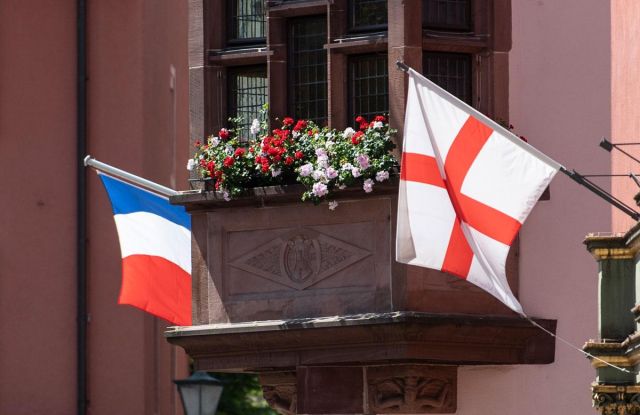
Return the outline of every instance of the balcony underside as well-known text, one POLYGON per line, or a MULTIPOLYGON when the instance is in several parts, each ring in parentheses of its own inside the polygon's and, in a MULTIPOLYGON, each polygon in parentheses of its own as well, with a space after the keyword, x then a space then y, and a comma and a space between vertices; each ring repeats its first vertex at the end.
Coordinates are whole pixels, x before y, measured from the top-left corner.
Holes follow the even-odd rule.
MULTIPOLYGON (((260 371, 280 371, 302 366, 327 365, 370 365, 396 363, 420 363, 453 365, 514 364, 544 364, 554 362, 555 339, 534 326, 526 320, 515 317, 480 316, 407 312, 392 312, 333 317, 216 324, 172 328, 166 334, 170 343, 183 347, 190 356, 194 358, 197 369, 202 370, 262 372, 260 371)), ((537 323, 555 333, 556 321, 538 319, 537 323)))

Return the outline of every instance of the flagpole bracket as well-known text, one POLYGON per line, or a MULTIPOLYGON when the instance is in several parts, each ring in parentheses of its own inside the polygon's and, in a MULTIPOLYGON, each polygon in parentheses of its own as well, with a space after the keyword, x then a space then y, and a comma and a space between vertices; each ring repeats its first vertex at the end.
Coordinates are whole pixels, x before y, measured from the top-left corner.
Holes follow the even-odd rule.
POLYGON ((403 62, 399 60, 396 61, 397 68, 401 70, 408 73, 410 68, 410 67, 403 62))

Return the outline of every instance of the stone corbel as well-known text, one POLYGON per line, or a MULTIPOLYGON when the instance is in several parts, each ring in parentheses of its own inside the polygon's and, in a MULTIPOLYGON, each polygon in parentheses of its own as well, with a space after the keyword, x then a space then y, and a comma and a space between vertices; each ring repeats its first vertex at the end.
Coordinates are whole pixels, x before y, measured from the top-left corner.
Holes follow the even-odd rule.
POLYGON ((594 384, 592 387, 593 406, 603 415, 640 415, 640 386, 630 386, 600 385, 594 384))

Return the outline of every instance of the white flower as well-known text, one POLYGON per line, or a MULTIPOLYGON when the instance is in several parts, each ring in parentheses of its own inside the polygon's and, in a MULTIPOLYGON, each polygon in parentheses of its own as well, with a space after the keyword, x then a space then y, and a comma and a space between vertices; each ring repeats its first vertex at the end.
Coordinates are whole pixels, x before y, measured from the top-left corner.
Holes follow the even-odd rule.
POLYGON ((276 177, 280 175, 281 173, 281 169, 279 168, 275 169, 274 168, 271 172, 272 177, 276 177))
POLYGON ((254 135, 258 134, 260 130, 260 123, 258 119, 254 119, 250 127, 250 133, 254 135))
POLYGON ((315 170, 314 172, 313 170, 312 176, 314 180, 321 180, 325 178, 325 173, 321 170, 315 170))
POLYGON ((219 137, 213 136, 215 137, 210 137, 210 143, 211 147, 217 147, 220 142, 220 141, 219 137))
POLYGON ((187 165, 187 169, 188 171, 192 171, 195 167, 197 164, 193 159, 189 159, 187 165))
POLYGON ((358 163, 362 169, 365 169, 369 167, 369 157, 365 154, 359 154, 356 159, 358 163))
POLYGON ((317 164, 322 168, 327 168, 328 166, 328 157, 326 156, 322 156, 324 157, 318 157, 317 160, 317 164))
POLYGON ((381 182, 385 181, 385 180, 389 179, 389 172, 387 171, 380 171, 376 173, 376 181, 381 182))
POLYGON ((292 134, 292 136, 294 139, 299 137, 300 136, 300 132, 298 131, 293 131, 292 134))
POLYGON ((300 176, 305 177, 309 176, 314 170, 314 168, 312 164, 311 163, 307 163, 299 168, 299 172, 300 176))
POLYGON ((224 200, 228 202, 229 201, 232 199, 230 197, 228 191, 224 190, 223 189, 222 193, 224 200))
POLYGON ((338 202, 336 201, 330 201, 328 205, 329 209, 332 211, 336 209, 338 205, 338 202))
POLYGON ((325 149, 323 148, 317 148, 315 151, 316 156, 321 157, 327 157, 327 154, 325 149))
POLYGON ((363 188, 366 193, 368 193, 372 192, 374 183, 374 181, 370 179, 367 179, 364 181, 363 188))
POLYGON ((373 128, 376 129, 381 128, 383 127, 383 123, 379 121, 375 121, 373 124, 373 128))
POLYGON ((328 139, 325 143, 325 145, 327 149, 331 149, 334 145, 335 143, 333 141, 329 140, 328 139))
POLYGON ((331 180, 338 176, 338 172, 332 167, 328 167, 326 170, 326 177, 331 180))
POLYGON ((351 172, 354 178, 356 178, 360 176, 361 174, 360 169, 356 167, 353 167, 351 170, 351 172))
POLYGON ((341 184, 337 187, 341 190, 344 190, 347 186, 345 184, 341 184))
POLYGON ((353 165, 349 164, 351 163, 346 163, 342 166, 342 170, 349 170, 353 169, 353 165))
POLYGON ((328 190, 327 185, 321 182, 317 182, 316 184, 315 182, 312 188, 312 192, 315 196, 320 197, 325 196, 328 192, 328 190))
POLYGON ((232 145, 228 144, 225 148, 225 151, 228 156, 229 154, 229 156, 234 154, 234 149, 232 145))
POLYGON ((344 130, 343 134, 345 137, 346 138, 350 138, 355 134, 355 130, 353 128, 349 127, 348 127, 344 130))

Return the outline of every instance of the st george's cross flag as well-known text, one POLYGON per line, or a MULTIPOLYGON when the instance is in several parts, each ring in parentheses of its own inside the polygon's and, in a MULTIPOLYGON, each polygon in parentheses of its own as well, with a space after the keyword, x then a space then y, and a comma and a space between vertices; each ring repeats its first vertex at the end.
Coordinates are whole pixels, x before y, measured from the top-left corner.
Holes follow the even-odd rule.
POLYGON ((396 243, 396 258, 398 262, 441 270, 464 279, 487 291, 519 314, 523 314, 522 308, 510 289, 506 278, 505 263, 510 246, 524 221, 547 186, 561 166, 479 112, 456 98, 410 68, 400 181, 396 243))
POLYGON ((184 207, 171 205, 167 198, 99 172, 98 173, 110 199, 117 229, 122 257, 122 284, 118 303, 134 306, 177 325, 191 325, 191 219, 184 207))

